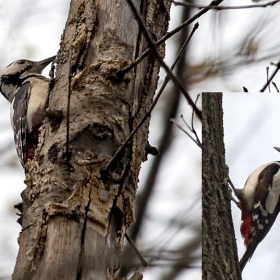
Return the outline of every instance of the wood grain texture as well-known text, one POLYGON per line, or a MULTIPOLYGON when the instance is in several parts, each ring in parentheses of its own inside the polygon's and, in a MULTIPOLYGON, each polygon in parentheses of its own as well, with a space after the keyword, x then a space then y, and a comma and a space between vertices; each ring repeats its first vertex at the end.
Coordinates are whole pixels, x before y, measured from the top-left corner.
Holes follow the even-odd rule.
MULTIPOLYGON (((157 86, 159 67, 152 53, 134 69, 119 78, 118 73, 129 64, 148 46, 126 1, 71 0, 69 15, 62 38, 57 59, 56 79, 49 100, 49 111, 55 115, 58 111, 62 117, 52 121, 47 120, 41 130, 41 140, 34 159, 26 164, 28 171, 26 181, 27 187, 22 194, 23 200, 23 229, 19 241, 20 248, 12 280, 35 279, 113 279, 119 267, 120 256, 122 252, 124 235, 130 224, 134 221, 133 204, 136 193, 141 162, 146 160, 146 151, 149 121, 146 122, 109 170, 104 170, 107 164, 138 122, 144 115, 151 103, 157 86), (69 152, 66 156, 67 112, 69 100, 69 152)), ((158 38, 167 32, 171 1, 135 1, 152 33, 158 38)), ((160 46, 161 52, 164 55, 164 46, 160 46)), ((136 279, 141 279, 139 275, 135 274, 136 279)))

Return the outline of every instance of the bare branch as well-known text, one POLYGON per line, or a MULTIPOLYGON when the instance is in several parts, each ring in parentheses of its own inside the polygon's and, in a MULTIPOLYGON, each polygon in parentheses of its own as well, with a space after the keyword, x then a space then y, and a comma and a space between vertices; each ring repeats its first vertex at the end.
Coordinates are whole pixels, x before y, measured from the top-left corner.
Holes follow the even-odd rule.
MULTIPOLYGON (((174 119, 170 119, 171 123, 172 122, 181 130, 194 142, 196 143, 198 147, 202 148, 202 144, 197 134, 193 124, 194 118, 194 110, 192 114, 191 126, 189 126, 182 115, 180 117, 185 125, 186 125, 191 132, 195 135, 196 139, 195 139, 181 126, 177 123, 176 122, 174 119)), ((198 95, 195 102, 196 104, 200 95, 198 95)))
POLYGON ((264 8, 269 6, 273 6, 278 3, 280 2, 280 0, 276 0, 261 4, 248 5, 242 6, 217 6, 213 5, 213 7, 211 4, 207 6, 201 5, 186 2, 174 1, 175 0, 171 1, 176 5, 184 6, 188 7, 199 8, 197 9, 207 8, 217 10, 224 10, 237 9, 241 9, 260 8, 264 8))
POLYGON ((214 75, 221 75, 221 77, 229 74, 231 70, 232 71, 235 70, 239 67, 243 67, 245 65, 247 66, 271 59, 272 59, 276 56, 279 56, 279 51, 277 52, 271 53, 267 55, 265 55, 257 59, 253 58, 232 63, 229 61, 234 58, 227 58, 224 60, 218 60, 214 61, 214 60, 207 63, 207 65, 202 68, 203 67, 197 67, 192 69, 190 65, 190 69, 188 74, 186 78, 188 81, 189 85, 193 84, 193 80, 197 82, 200 81, 204 80, 214 75), (210 64, 211 68, 206 66, 209 66, 210 64))
POLYGON ((145 267, 149 264, 147 262, 143 257, 136 246, 127 233, 125 233, 125 236, 130 245, 133 249, 139 259, 144 267, 145 267))
POLYGON ((202 119, 202 114, 200 110, 198 109, 188 93, 184 88, 182 84, 177 78, 172 71, 164 61, 160 55, 157 50, 156 45, 153 39, 150 35, 149 31, 148 31, 142 18, 138 12, 132 0, 127 0, 139 24, 146 39, 152 50, 156 56, 160 64, 165 70, 168 74, 170 78, 173 82, 181 91, 186 98, 189 103, 194 109, 199 118, 202 119))
POLYGON ((264 86, 260 91, 260 92, 264 92, 265 90, 269 85, 279 70, 280 66, 280 62, 276 63, 278 64, 273 64, 272 62, 272 64, 276 66, 276 69, 275 70, 264 86))
MULTIPOLYGON (((194 110, 192 113, 192 122, 191 120, 192 127, 191 131, 195 134, 196 138, 196 140, 199 144, 202 149, 202 144, 197 134, 195 129, 194 128, 194 124, 193 126, 194 120, 194 110)), ((195 104, 197 104, 197 102, 200 96, 200 94, 198 94, 196 100, 195 99, 195 104)), ((186 123, 183 116, 181 116, 181 120, 182 119, 184 123, 186 123)))
MULTIPOLYGON (((110 167, 115 161, 124 148, 147 119, 150 115, 152 111, 157 103, 163 91, 170 80, 169 76, 167 74, 165 78, 165 79, 158 93, 146 114, 136 126, 119 149, 117 151, 111 160, 106 167, 105 170, 108 170, 110 167)), ((188 36, 180 50, 178 55, 171 67, 171 70, 173 70, 178 62, 182 56, 184 50, 199 25, 200 24, 196 23, 193 28, 189 36, 188 36)))
MULTIPOLYGON (((189 25, 205 13, 212 9, 207 6, 199 12, 197 14, 183 22, 183 23, 171 31, 166 33, 166 35, 164 36, 156 42, 154 44, 157 46, 161 45, 163 43, 181 30, 189 25)), ((152 49, 153 48, 149 48, 141 54, 135 61, 121 71, 119 72, 121 73, 118 74, 123 75, 132 69, 138 64, 149 54, 152 49)), ((215 0, 210 3, 209 7, 218 5, 224 0, 215 0)))
POLYGON ((276 82, 272 82, 272 84, 275 88, 278 93, 279 91, 279 90, 276 84, 274 83, 276 82))
MULTIPOLYGON (((267 83, 269 79, 269 67, 266 67, 266 72, 267 78, 266 76, 267 79, 267 83)), ((271 84, 268 84, 269 92, 271 92, 270 85, 271 84)))
POLYGON ((171 119, 169 120, 173 123, 181 130, 195 143, 196 143, 197 146, 201 148, 202 148, 198 142, 187 132, 184 128, 177 123, 176 122, 174 119, 171 119))

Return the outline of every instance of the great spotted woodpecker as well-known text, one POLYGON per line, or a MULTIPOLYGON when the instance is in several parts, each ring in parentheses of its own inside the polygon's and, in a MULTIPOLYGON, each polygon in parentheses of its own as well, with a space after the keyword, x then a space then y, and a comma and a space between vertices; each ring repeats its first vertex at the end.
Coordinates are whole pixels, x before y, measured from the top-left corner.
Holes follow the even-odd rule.
MULTIPOLYGON (((248 178, 243 189, 235 189, 232 184, 233 191, 239 200, 238 206, 241 208, 242 223, 240 228, 241 234, 244 240, 244 243, 247 248, 239 263, 241 271, 243 270, 246 264, 252 256, 258 245, 266 236, 273 224, 280 210, 280 202, 279 198, 280 192, 280 161, 275 161, 261 166, 254 171, 248 178)), ((274 149, 280 151, 279 147, 274 149)))
POLYGON ((24 167, 27 160, 33 158, 38 143, 39 129, 45 117, 45 108, 48 92, 49 79, 41 75, 44 68, 55 59, 55 56, 36 62, 28 60, 19 60, 15 61, 6 67, 0 74, 0 91, 11 104, 11 121, 14 133, 14 140, 18 156, 23 167, 24 167))

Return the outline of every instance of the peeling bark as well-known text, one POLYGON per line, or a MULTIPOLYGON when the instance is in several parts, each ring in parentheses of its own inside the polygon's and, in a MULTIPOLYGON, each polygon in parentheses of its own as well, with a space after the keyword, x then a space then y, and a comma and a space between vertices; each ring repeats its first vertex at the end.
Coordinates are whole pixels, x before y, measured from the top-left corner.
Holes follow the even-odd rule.
MULTIPOLYGON (((33 160, 27 162, 26 189, 22 192, 23 204, 22 230, 19 240, 20 249, 12 279, 113 279, 119 267, 119 261, 123 246, 123 240, 126 230, 134 220, 133 207, 141 162, 146 160, 146 151, 149 120, 142 126, 129 145, 125 147, 115 162, 106 167, 118 149, 148 109, 151 103, 157 85, 159 66, 152 53, 140 64, 122 77, 119 72, 147 48, 147 43, 126 1, 114 1, 72 0, 68 18, 57 57, 57 70, 53 88, 50 93, 48 113, 49 117, 41 129, 40 142, 33 160), (67 139, 68 123, 70 132, 67 139)), ((171 1, 142 1, 139 8, 150 32, 158 39, 167 31, 171 1)), ((160 46, 159 51, 164 55, 164 46, 160 46)), ((131 278, 141 279, 138 273, 131 278)))

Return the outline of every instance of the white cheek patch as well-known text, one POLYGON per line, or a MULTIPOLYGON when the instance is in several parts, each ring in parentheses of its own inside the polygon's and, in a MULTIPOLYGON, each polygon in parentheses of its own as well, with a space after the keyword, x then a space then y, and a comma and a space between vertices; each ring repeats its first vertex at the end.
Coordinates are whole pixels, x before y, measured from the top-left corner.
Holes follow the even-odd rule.
POLYGON ((14 74, 12 73, 16 73, 22 70, 23 69, 22 65, 20 65, 15 62, 14 62, 8 66, 4 69, 2 71, 0 74, 0 76, 14 74))

